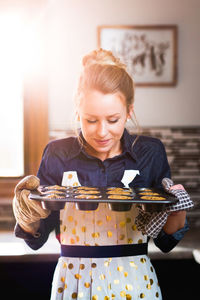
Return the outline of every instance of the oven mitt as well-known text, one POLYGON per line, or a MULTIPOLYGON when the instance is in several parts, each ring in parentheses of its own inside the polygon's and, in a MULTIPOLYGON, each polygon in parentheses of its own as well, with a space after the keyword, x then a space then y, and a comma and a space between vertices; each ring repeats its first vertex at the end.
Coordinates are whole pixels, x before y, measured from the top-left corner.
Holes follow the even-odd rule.
POLYGON ((170 213, 176 211, 185 210, 189 209, 193 207, 193 203, 188 194, 184 189, 182 185, 174 185, 172 180, 168 178, 164 178, 162 181, 163 188, 164 188, 166 192, 170 193, 178 198, 179 201, 175 204, 170 204, 166 206, 165 210, 164 210, 160 212, 154 212, 152 213, 143 211, 141 207, 142 206, 138 206, 139 213, 135 221, 138 230, 142 231, 142 233, 149 236, 153 238, 156 238, 161 230, 165 224, 170 213), (170 188, 173 186, 173 189, 170 188))
POLYGON ((13 201, 13 210, 16 220, 23 230, 30 233, 34 235, 37 231, 39 227, 40 223, 40 219, 47 218, 51 211, 43 209, 40 203, 40 202, 33 200, 29 199, 29 195, 31 190, 34 190, 38 188, 40 184, 40 179, 33 175, 29 175, 22 179, 17 185, 14 192, 15 194, 13 201))
POLYGON ((135 220, 135 224, 136 224, 138 230, 142 232, 143 234, 153 238, 156 238, 161 230, 165 224, 167 220, 169 213, 165 212, 167 211, 155 212, 146 212, 140 207, 142 206, 138 206, 139 213, 135 220))
POLYGON ((187 193, 182 185, 179 184, 175 186, 172 180, 168 178, 164 178, 162 181, 162 185, 163 185, 165 191, 172 194, 173 195, 180 200, 175 204, 169 204, 166 209, 167 212, 171 212, 175 211, 186 210, 191 208, 194 206, 193 202, 190 198, 189 194, 187 193))

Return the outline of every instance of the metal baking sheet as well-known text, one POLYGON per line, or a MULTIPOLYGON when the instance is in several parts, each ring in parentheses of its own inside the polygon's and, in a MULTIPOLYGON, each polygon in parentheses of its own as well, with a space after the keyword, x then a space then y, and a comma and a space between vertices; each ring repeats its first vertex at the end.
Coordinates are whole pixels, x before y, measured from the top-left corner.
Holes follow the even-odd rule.
POLYGON ((162 210, 166 204, 172 204, 178 201, 176 197, 167 193, 162 190, 157 189, 153 188, 137 188, 133 189, 113 187, 72 187, 74 188, 66 187, 68 188, 62 187, 40 186, 37 191, 32 191, 29 198, 34 200, 41 201, 43 207, 47 209, 54 210, 59 210, 64 208, 66 202, 72 202, 76 203, 76 208, 83 210, 93 210, 97 209, 99 203, 108 203, 110 209, 117 211, 125 211, 130 209, 133 203, 143 204, 144 209, 148 211, 148 207, 153 211, 155 207, 157 212, 162 210), (119 196, 128 197, 127 199, 119 199, 118 200, 119 196), (144 199, 147 197, 152 197, 149 199, 144 199), (52 198, 48 198, 50 194, 52 198), (55 198, 54 196, 55 192, 56 194, 55 198), (112 199, 109 198, 111 195, 112 199), (158 199, 161 197, 162 199, 158 199))

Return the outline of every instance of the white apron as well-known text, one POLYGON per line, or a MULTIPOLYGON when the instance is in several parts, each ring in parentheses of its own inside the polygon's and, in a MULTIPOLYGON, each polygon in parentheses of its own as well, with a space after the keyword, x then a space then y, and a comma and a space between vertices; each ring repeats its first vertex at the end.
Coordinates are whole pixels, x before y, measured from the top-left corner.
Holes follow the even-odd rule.
MULTIPOLYGON (((158 284, 156 273, 147 255, 139 255, 135 256, 114 257, 98 258, 60 257, 54 275, 52 289, 51 300, 67 300, 71 299, 94 300, 129 299, 127 300, 144 299, 149 300, 158 299, 162 299, 160 288, 158 284)), ((111 211, 106 203, 99 204, 98 209, 93 211, 83 211, 76 209, 75 204, 71 203, 66 203, 65 208, 60 212, 61 218, 60 228, 61 238, 61 244, 73 246, 99 246, 112 245, 135 244, 146 243, 147 237, 137 230, 135 223, 135 218, 138 212, 134 204, 129 212, 119 212, 111 211)))

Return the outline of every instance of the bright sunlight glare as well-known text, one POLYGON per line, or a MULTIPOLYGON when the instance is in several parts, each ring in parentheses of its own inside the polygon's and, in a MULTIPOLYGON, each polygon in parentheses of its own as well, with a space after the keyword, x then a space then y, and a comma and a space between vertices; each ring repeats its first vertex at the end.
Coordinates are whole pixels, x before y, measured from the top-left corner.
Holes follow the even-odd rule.
POLYGON ((39 68, 39 63, 41 59, 41 46, 38 39, 38 33, 34 26, 30 25, 22 15, 13 13, 1 13, 0 18, 0 99, 1 104, 0 115, 1 140, 0 171, 0 176, 7 177, 23 176, 24 172, 24 135, 23 112, 23 90, 24 78, 30 75, 31 73, 36 72, 36 68, 39 68))

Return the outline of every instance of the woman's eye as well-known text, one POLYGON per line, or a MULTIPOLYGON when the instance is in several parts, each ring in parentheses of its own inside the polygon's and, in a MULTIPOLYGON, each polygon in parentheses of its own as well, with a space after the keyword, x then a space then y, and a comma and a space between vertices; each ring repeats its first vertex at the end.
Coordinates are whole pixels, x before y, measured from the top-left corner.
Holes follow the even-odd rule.
POLYGON ((92 124, 96 123, 96 120, 87 120, 88 123, 92 124))
MULTIPOLYGON (((108 123, 112 124, 118 122, 119 119, 112 119, 108 120, 108 123)), ((88 122, 86 123, 93 124, 97 122, 97 120, 93 120, 87 119, 86 121, 88 122)))
POLYGON ((113 123, 119 122, 117 121, 120 119, 111 119, 113 120, 108 120, 108 122, 112 124, 113 123))

